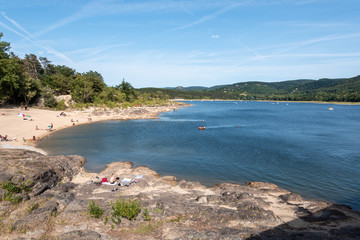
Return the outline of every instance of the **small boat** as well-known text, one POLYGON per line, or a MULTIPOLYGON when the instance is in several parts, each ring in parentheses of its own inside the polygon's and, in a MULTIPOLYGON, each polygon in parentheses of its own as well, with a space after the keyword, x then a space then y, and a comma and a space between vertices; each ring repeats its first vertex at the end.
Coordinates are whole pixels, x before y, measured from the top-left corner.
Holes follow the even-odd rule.
POLYGON ((329 110, 334 110, 334 108, 330 107, 329 110))
POLYGON ((206 130, 206 127, 198 127, 198 130, 206 130))

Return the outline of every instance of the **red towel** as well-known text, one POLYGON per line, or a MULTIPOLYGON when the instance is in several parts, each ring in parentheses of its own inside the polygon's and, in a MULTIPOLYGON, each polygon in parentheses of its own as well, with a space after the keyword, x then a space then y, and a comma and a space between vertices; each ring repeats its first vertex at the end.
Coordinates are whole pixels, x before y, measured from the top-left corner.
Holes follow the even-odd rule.
POLYGON ((102 183, 107 182, 107 178, 102 178, 102 183))

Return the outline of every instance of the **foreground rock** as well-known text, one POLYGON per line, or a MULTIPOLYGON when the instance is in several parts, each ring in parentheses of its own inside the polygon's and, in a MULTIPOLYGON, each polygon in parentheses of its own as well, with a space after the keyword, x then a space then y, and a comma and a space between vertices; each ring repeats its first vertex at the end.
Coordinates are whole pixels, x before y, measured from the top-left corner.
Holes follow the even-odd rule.
POLYGON ((224 183, 208 188, 198 183, 183 181, 177 182, 175 178, 170 176, 161 177, 155 172, 145 167, 133 168, 131 163, 124 162, 109 164, 105 170, 98 174, 85 172, 83 166, 86 160, 79 156, 45 156, 34 152, 19 150, 0 149, 0 176, 3 187, 0 191, 3 201, 0 202, 0 239, 170 239, 313 239, 360 239, 360 213, 345 206, 335 205, 324 202, 303 200, 300 195, 287 191, 269 183, 254 182, 243 185, 224 183), (141 209, 135 220, 120 218, 120 224, 112 212, 111 203, 118 199, 135 200, 141 203, 141 209), (112 172, 121 179, 136 179, 136 183, 120 185, 97 184, 103 177, 110 177, 112 172), (104 212, 99 219, 89 215, 87 208, 90 201, 94 201, 104 212), (20 188, 19 192, 9 194, 9 181, 20 188))

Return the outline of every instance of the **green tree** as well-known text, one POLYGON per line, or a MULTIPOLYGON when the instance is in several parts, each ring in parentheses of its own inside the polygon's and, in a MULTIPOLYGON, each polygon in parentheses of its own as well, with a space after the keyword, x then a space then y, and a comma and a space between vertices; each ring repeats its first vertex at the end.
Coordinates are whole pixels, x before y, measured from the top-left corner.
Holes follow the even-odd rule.
POLYGON ((73 82, 73 89, 71 93, 72 97, 73 100, 77 102, 88 103, 93 103, 95 99, 104 89, 106 85, 105 84, 102 77, 99 73, 91 71, 89 71, 89 72, 81 74, 77 74, 73 82))
POLYGON ((0 32, 0 59, 9 58, 9 56, 8 52, 10 49, 10 43, 3 41, 1 41, 2 36, 3 38, 3 34, 4 33, 0 32))
POLYGON ((44 72, 44 71, 41 64, 36 55, 32 54, 26 54, 24 59, 22 61, 25 70, 27 74, 29 74, 31 78, 35 79, 39 79, 41 74, 44 72))
POLYGON ((93 92, 91 87, 91 83, 87 82, 85 76, 79 73, 78 73, 75 78, 73 82, 73 90, 71 93, 72 99, 76 102, 87 103, 92 101, 93 92))
POLYGON ((25 76, 24 75, 22 66, 17 58, 11 58, 7 59, 3 57, 0 61, 0 100, 4 100, 6 102, 10 102, 15 103, 19 101, 21 88, 23 87, 24 81, 25 76))
POLYGON ((122 83, 116 86, 116 88, 122 91, 125 95, 125 100, 127 101, 131 101, 131 100, 136 98, 136 95, 134 87, 128 82, 127 82, 123 79, 122 83))
POLYGON ((21 96, 24 98, 24 101, 27 106, 33 99, 36 99, 36 97, 40 96, 41 91, 40 88, 40 81, 37 79, 32 78, 31 76, 27 75, 24 79, 24 84, 20 91, 21 96))

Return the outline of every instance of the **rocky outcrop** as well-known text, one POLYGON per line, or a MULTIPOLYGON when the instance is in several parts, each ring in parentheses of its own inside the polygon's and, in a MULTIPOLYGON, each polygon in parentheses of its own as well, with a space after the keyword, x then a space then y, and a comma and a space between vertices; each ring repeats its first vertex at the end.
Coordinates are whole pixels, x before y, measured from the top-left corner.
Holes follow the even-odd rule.
POLYGON ((151 169, 144 167, 133 168, 132 162, 110 163, 102 173, 86 173, 83 167, 85 159, 79 156, 46 156, 33 152, 18 150, 0 149, 0 173, 2 185, 0 191, 3 201, 0 202, 0 239, 168 239, 284 239, 360 239, 360 213, 352 210, 346 206, 332 204, 320 201, 303 200, 300 195, 290 192, 270 183, 252 182, 244 185, 224 183, 208 188, 197 182, 178 181, 172 176, 161 177, 151 169), (122 201, 135 200, 142 205, 135 221, 122 217, 117 220, 113 214, 113 205, 116 200, 122 201), (99 184, 103 177, 109 177, 113 173, 119 177, 119 182, 125 178, 134 180, 129 183, 118 185, 109 185, 99 184), (89 204, 92 200, 104 212, 99 218, 93 217, 88 210, 89 204), (16 188, 20 190, 15 193, 9 193, 16 188), (21 197, 12 199, 15 195, 21 197))

